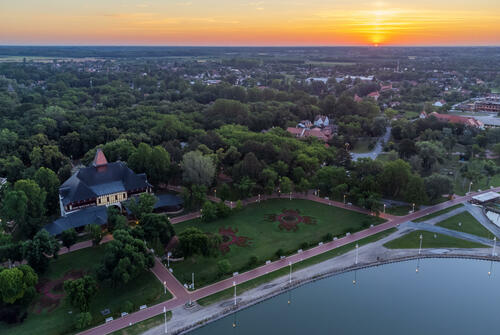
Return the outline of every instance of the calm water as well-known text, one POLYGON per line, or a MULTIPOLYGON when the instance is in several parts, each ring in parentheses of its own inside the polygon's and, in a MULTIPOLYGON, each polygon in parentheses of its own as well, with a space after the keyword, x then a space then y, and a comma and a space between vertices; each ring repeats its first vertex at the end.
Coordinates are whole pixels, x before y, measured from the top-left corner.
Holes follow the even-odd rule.
POLYGON ((403 335, 416 334, 420 335, 439 334, 498 334, 500 330, 500 264, 492 264, 492 276, 487 276, 492 263, 486 261, 445 259, 426 259, 420 261, 420 270, 416 273, 417 260, 351 272, 321 280, 296 289, 222 319, 189 333, 193 335, 236 334, 288 334, 399 334, 403 335), (232 328, 235 318, 238 326, 232 328), (356 275, 356 285, 352 284, 356 275), (291 304, 286 303, 291 296, 291 304))

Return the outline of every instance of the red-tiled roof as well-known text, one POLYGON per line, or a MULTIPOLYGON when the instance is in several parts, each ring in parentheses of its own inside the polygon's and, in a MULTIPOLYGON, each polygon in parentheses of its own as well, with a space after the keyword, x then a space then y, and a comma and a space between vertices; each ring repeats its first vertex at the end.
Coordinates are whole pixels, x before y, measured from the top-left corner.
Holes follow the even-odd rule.
POLYGON ((94 160, 92 165, 96 167, 103 166, 108 164, 108 162, 103 152, 100 148, 98 148, 95 155, 94 160))

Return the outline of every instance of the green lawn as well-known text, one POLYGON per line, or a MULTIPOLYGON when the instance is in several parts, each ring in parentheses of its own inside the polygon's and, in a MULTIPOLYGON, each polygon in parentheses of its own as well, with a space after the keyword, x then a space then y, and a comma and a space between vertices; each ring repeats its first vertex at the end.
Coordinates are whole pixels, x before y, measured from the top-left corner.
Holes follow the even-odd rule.
POLYGON ((386 213, 398 216, 404 216, 409 214, 410 213, 408 212, 412 210, 412 206, 406 205, 402 206, 397 206, 387 207, 386 209, 386 213))
MULTIPOLYGON (((351 243, 305 260, 294 264, 292 269, 295 271, 327 260, 343 254, 355 248, 355 243, 351 243)), ((289 273, 289 268, 286 267, 246 282, 237 286, 237 292, 241 293, 273 280, 280 277, 285 276, 289 273)), ((203 306, 209 305, 218 301, 232 297, 234 292, 232 288, 230 288, 201 299, 196 302, 203 306)), ((396 228, 392 228, 363 239, 357 242, 359 246, 371 243, 390 235, 396 231, 396 228)))
POLYGON ((196 227, 206 232, 217 233, 221 227, 231 227, 238 230, 237 235, 251 238, 251 243, 248 247, 231 246, 231 250, 223 256, 211 257, 193 256, 182 262, 171 264, 174 274, 181 283, 191 283, 191 273, 195 272, 195 283, 197 288, 222 279, 218 274, 217 262, 222 259, 227 259, 231 265, 231 272, 245 270, 251 256, 256 256, 259 260, 258 265, 262 265, 265 261, 276 258, 276 251, 282 249, 285 254, 295 253, 305 241, 312 246, 320 242, 327 233, 337 236, 343 235, 347 232, 353 232, 381 223, 383 219, 354 212, 305 200, 294 200, 276 199, 250 205, 227 218, 208 223, 203 222, 199 219, 188 221, 173 226, 178 234, 188 227, 196 227), (266 215, 282 213, 283 209, 299 209, 301 214, 305 216, 312 216, 317 222, 313 226, 300 223, 297 232, 278 229, 279 222, 270 222, 266 220, 266 215))
POLYGON ((369 146, 371 142, 376 142, 377 140, 377 138, 361 138, 363 139, 359 139, 355 144, 353 150, 352 148, 352 152, 357 153, 364 153, 369 152, 374 149, 372 148, 371 150, 369 146))
POLYGON ((457 208, 463 207, 463 204, 457 204, 453 206, 447 208, 433 213, 417 219, 413 220, 413 222, 423 222, 435 217, 445 214, 457 208))
MULTIPOLYGON (((91 303, 91 311, 94 325, 104 322, 104 317, 100 314, 101 310, 109 308, 112 313, 107 316, 119 317, 123 306, 126 301, 132 302, 137 310, 140 305, 146 304, 150 305, 172 298, 169 292, 165 296, 163 286, 151 272, 145 272, 136 279, 126 285, 116 288, 101 285, 98 293, 91 303)), ((45 309, 39 314, 34 313, 34 308, 41 299, 40 294, 34 300, 30 306, 27 319, 21 325, 10 326, 0 323, 0 334, 42 334, 55 335, 72 333, 74 316, 78 311, 74 309, 63 299, 57 308, 50 312, 45 309)), ((104 255, 104 245, 96 248, 88 248, 69 253, 61 256, 50 264, 50 268, 41 280, 45 278, 51 280, 60 278, 70 270, 81 270, 88 273, 92 273, 104 255)))
MULTIPOLYGON (((137 335, 142 334, 149 329, 164 324, 164 313, 158 315, 140 322, 126 328, 110 333, 113 335, 137 335)), ((169 310, 167 313, 167 322, 172 318, 172 314, 169 310)), ((168 323, 167 326, 168 329, 168 323)))
POLYGON ((453 216, 438 223, 437 225, 445 228, 463 232, 479 236, 489 238, 493 238, 492 233, 488 230, 480 223, 468 212, 463 212, 453 216), (461 223, 461 226, 458 224, 461 223))
POLYGON ((423 238, 422 243, 422 248, 483 248, 488 246, 468 241, 441 234, 436 234, 432 232, 424 231, 414 231, 389 242, 383 245, 390 249, 419 249, 419 237, 422 233, 423 238), (435 234, 437 237, 433 238, 435 234))
MULTIPOLYGON (((500 186, 500 174, 497 174, 491 178, 489 183, 487 183, 489 179, 485 176, 478 181, 477 183, 472 185, 471 191, 486 190, 490 188, 490 186, 496 187, 500 186)), ((468 192, 469 188, 469 179, 464 184, 463 180, 464 180, 462 176, 458 175, 454 182, 454 189, 455 193, 460 195, 464 195, 468 192)))

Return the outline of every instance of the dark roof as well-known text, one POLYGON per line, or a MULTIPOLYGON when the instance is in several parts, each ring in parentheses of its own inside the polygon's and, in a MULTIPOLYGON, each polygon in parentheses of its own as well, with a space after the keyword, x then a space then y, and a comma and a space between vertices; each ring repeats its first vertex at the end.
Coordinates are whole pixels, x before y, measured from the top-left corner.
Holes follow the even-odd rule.
POLYGON ((65 216, 60 218, 49 224, 44 227, 51 235, 58 235, 64 231, 72 228, 76 228, 84 226, 90 224, 96 224, 101 225, 107 223, 107 206, 93 206, 70 213, 65 216))
POLYGON ((151 185, 147 182, 147 178, 145 174, 136 174, 122 162, 115 162, 97 167, 92 166, 84 168, 80 170, 69 178, 60 188, 60 194, 64 205, 74 202, 92 199, 103 195, 145 188, 151 185))

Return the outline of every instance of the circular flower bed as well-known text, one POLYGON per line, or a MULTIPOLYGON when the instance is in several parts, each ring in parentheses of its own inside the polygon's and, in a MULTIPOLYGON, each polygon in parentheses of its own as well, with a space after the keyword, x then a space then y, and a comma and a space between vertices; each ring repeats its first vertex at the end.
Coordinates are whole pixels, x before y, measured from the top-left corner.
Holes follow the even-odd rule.
POLYGON ((222 242, 219 247, 222 254, 224 254, 230 251, 230 247, 233 243, 241 247, 246 247, 250 245, 250 238, 243 236, 238 236, 235 234, 239 231, 230 227, 226 228, 219 228, 219 233, 222 237, 222 242))
POLYGON ((275 222, 280 222, 279 226, 280 230, 295 231, 298 229, 298 225, 302 222, 306 224, 315 224, 316 220, 309 216, 301 216, 299 210, 286 209, 280 214, 275 215, 273 214, 267 216, 268 221, 275 222))

